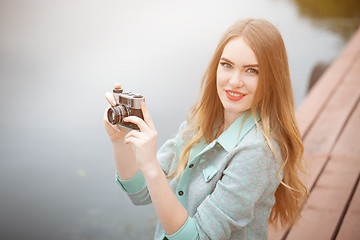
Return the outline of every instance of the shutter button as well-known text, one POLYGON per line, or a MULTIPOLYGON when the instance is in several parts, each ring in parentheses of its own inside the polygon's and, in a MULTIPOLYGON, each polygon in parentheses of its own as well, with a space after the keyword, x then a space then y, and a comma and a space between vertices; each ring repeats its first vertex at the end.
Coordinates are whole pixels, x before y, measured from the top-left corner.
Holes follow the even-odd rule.
POLYGON ((178 192, 179 196, 181 196, 185 193, 182 191, 180 191, 178 192))

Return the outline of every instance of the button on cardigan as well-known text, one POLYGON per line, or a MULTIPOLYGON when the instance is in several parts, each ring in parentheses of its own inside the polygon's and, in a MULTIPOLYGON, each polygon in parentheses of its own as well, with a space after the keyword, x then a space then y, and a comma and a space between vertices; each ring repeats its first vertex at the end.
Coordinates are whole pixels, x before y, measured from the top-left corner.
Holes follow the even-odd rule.
MULTIPOLYGON (((154 239, 158 240, 166 238, 171 240, 212 239, 267 239, 267 231, 269 216, 275 201, 274 194, 279 184, 277 173, 281 163, 270 150, 265 139, 255 123, 255 119, 251 116, 245 119, 243 113, 230 127, 211 143, 207 144, 204 139, 192 147, 188 163, 181 178, 175 177, 168 180, 176 196, 188 212, 189 217, 183 226, 174 235, 165 235, 160 222, 158 220, 154 239)), ((183 132, 186 126, 186 121, 180 127, 178 134, 173 138, 169 140, 158 150, 157 157, 160 165, 166 175, 171 174, 176 167, 182 149, 184 145, 183 132)), ((130 180, 120 180, 116 174, 117 181, 135 205, 150 204, 151 200, 143 175, 140 171, 130 180)), ((278 151, 277 145, 273 142, 272 143, 278 151)), ((257 117, 256 121, 261 122, 257 117)))

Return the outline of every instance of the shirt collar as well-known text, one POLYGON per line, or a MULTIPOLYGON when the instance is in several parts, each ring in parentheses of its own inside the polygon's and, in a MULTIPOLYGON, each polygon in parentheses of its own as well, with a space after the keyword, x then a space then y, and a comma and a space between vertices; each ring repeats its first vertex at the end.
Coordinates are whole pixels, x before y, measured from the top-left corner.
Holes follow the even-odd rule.
MULTIPOLYGON (((248 112, 249 111, 245 112, 236 119, 227 130, 220 135, 218 139, 219 144, 228 152, 230 152, 233 148, 237 146, 243 138, 250 130, 255 124, 256 123, 252 115, 252 114, 247 114, 248 112), (241 125, 243 120, 247 115, 249 116, 245 119, 245 120, 242 126, 241 125), (241 131, 240 129, 241 126, 241 131)), ((261 119, 260 118, 257 113, 256 116, 256 120, 257 122, 261 119)))

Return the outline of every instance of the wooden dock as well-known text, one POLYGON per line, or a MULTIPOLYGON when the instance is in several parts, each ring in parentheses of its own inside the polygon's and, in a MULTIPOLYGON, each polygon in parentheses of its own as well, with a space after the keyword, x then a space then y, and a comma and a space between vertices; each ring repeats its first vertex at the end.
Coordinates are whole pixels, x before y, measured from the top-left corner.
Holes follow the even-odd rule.
POLYGON ((309 240, 345 239, 360 240, 360 186, 359 182, 360 174, 360 45, 360 29, 358 29, 339 56, 329 67, 310 91, 304 101, 295 113, 303 138, 305 152, 304 157, 309 176, 302 176, 310 192, 308 199, 302 210, 302 217, 296 224, 288 228, 280 228, 276 229, 269 227, 269 240, 285 239, 290 240, 296 239, 309 240))

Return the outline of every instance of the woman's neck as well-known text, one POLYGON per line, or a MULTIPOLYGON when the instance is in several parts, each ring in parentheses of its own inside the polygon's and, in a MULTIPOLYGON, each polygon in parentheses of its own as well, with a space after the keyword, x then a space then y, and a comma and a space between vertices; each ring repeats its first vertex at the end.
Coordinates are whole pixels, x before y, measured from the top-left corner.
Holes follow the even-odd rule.
POLYGON ((234 113, 224 112, 223 130, 224 131, 225 131, 231 126, 234 121, 240 117, 243 112, 238 113, 234 113))
POLYGON ((224 121, 220 124, 215 138, 217 138, 230 127, 235 120, 243 113, 236 113, 236 114, 224 112, 224 121))

